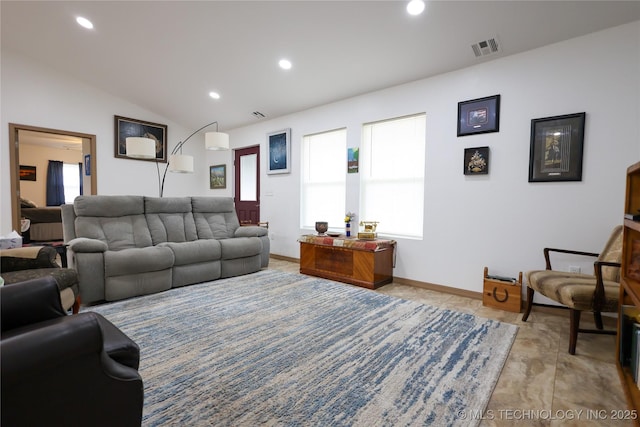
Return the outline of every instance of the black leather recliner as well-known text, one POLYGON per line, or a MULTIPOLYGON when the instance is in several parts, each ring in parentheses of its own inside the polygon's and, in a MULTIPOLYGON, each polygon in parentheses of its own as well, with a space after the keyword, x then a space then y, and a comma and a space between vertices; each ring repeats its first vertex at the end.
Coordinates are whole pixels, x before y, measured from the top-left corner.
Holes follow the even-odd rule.
POLYGON ((101 315, 89 312, 68 316, 61 306, 59 289, 51 276, 0 287, 1 333, 0 341, 1 391, 1 425, 10 426, 141 426, 143 399, 143 382, 138 372, 139 350, 137 344, 101 315))

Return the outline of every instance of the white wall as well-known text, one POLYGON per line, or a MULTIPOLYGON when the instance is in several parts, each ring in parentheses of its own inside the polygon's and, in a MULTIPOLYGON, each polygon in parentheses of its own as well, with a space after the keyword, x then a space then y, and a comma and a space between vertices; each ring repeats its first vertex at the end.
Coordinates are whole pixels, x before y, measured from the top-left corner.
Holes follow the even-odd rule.
MULTIPOLYGON (((626 167, 640 159, 640 137, 637 125, 640 121, 640 21, 631 24, 517 55, 485 63, 459 71, 365 95, 232 131, 232 146, 240 147, 264 140, 266 133, 288 127, 292 129, 292 172, 288 175, 265 175, 265 150, 262 146, 261 217, 270 222, 273 253, 291 257, 299 257, 298 235, 311 231, 299 229, 300 148, 302 137, 308 134, 347 126, 349 147, 359 147, 362 123, 421 112, 427 115, 424 239, 420 241, 401 239, 398 244, 396 276, 481 292, 483 267, 487 265, 492 273, 515 277, 519 271, 544 267, 542 248, 546 246, 565 247, 594 251, 600 250, 614 225, 622 222, 626 167), (575 113, 587 112, 584 149, 583 178, 582 182, 528 183, 531 119, 575 113), (495 94, 501 94, 500 132, 458 138, 456 134, 457 102, 495 94), (463 176, 463 148, 490 145, 490 172, 488 176, 463 176)), ((358 175, 349 174, 346 210, 358 212, 358 175)), ((566 268, 576 262, 560 261, 557 266, 566 268)), ((592 260, 582 268, 590 269, 592 260)))
MULTIPOLYGON (((114 115, 118 115, 168 125, 169 151, 194 130, 185 128, 166 118, 66 76, 29 59, 3 49, 1 53, 1 94, 0 165, 2 172, 0 183, 0 234, 4 235, 11 231, 11 208, 9 170, 9 137, 8 124, 13 123, 96 135, 97 164, 97 194, 134 194, 158 196, 158 179, 154 162, 114 158, 114 115)), ((216 195, 218 190, 209 190, 209 177, 208 166, 219 163, 215 153, 205 151, 202 147, 204 143, 202 135, 195 135, 184 147, 184 154, 195 155, 195 174, 168 174, 165 187, 165 195, 216 195)))
MULTIPOLYGON (((640 82, 640 21, 627 25, 451 73, 376 92, 231 131, 232 148, 261 144, 261 219, 269 221, 273 253, 291 257, 299 257, 298 236, 307 231, 299 229, 300 147, 302 135, 347 126, 348 147, 359 147, 361 124, 367 122, 419 112, 427 113, 427 136, 424 240, 399 240, 395 276, 480 292, 483 266, 489 266, 492 273, 514 276, 520 271, 544 267, 542 249, 545 245, 599 251, 612 227, 622 221, 626 168, 640 158, 640 82), (530 119, 581 112, 587 112, 582 182, 528 183, 530 119), (456 138, 457 102, 496 94, 502 95, 500 132, 456 138), (265 133, 288 127, 292 129, 292 172, 287 175, 265 175, 265 133), (489 176, 464 177, 462 162, 464 147, 491 146, 490 172, 489 176)), ((113 114, 169 124, 170 147, 190 133, 164 118, 4 51, 2 55, 2 140, 1 233, 10 231, 8 164, 8 122, 97 134, 98 194, 156 194, 155 166, 147 162, 117 159, 113 155, 113 114)), ((202 154, 198 141, 191 141, 184 151, 196 155, 196 175, 169 175, 165 195, 232 195, 233 185, 224 190, 208 190, 208 165, 224 163, 228 165, 228 180, 232 184, 231 152, 202 154)), ((358 175, 348 175, 347 210, 358 212, 358 175)))

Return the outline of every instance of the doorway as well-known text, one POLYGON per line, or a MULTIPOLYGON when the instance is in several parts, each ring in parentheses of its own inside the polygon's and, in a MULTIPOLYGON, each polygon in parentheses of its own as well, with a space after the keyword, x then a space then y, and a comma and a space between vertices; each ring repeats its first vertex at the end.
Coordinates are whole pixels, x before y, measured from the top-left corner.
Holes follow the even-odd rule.
POLYGON ((235 150, 234 156, 235 174, 235 203, 237 215, 240 222, 242 225, 252 224, 256 225, 260 223, 260 169, 259 146, 254 146, 246 148, 235 150))
MULTIPOLYGON (((84 181, 84 194, 97 194, 97 178, 96 173, 97 169, 96 154, 96 136, 90 134, 9 123, 10 159, 10 174, 12 222, 14 230, 21 231, 21 205, 20 200, 21 196, 20 165, 20 144, 29 142, 43 146, 56 147, 60 149, 70 149, 69 145, 78 143, 82 146, 77 148, 81 151, 84 165, 86 167, 84 181)), ((41 170, 40 174, 45 173, 41 170)))

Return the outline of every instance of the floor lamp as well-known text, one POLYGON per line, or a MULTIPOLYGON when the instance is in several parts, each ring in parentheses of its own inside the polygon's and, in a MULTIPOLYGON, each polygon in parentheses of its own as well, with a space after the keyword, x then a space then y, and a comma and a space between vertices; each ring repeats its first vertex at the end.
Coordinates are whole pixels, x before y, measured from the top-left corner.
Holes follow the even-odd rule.
POLYGON ((218 122, 214 121, 198 129, 192 133, 185 139, 177 144, 171 152, 162 176, 160 170, 159 163, 156 156, 156 141, 150 138, 140 137, 126 137, 126 156, 139 159, 156 159, 156 164, 158 176, 159 196, 163 198, 163 193, 167 170, 176 173, 193 173, 193 167, 194 161, 193 156, 182 154, 182 148, 187 141, 197 133, 206 128, 215 124, 217 129, 213 132, 209 132, 205 133, 205 148, 208 150, 229 150, 229 135, 218 131, 218 122))

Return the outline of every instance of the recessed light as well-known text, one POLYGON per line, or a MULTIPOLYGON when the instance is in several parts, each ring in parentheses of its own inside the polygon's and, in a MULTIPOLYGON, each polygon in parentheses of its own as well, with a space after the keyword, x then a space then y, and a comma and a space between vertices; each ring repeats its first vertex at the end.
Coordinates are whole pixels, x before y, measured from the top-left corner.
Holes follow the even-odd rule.
POLYGON ((87 29, 93 29, 93 23, 87 19, 83 17, 77 17, 76 20, 77 23, 83 27, 87 29))
POLYGON ((292 64, 289 60, 285 59, 281 59, 279 62, 279 65, 281 68, 286 70, 291 69, 292 65, 292 64))
POLYGON ((407 8, 407 12, 412 15, 417 15, 421 14, 424 10, 425 8, 425 4, 423 0, 412 0, 408 3, 407 8))
POLYGON ((220 94, 216 93, 218 92, 211 92, 210 91, 209 96, 214 99, 220 99, 220 94))

